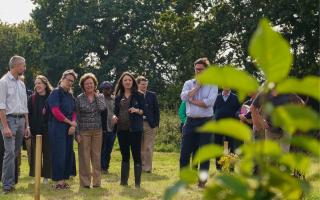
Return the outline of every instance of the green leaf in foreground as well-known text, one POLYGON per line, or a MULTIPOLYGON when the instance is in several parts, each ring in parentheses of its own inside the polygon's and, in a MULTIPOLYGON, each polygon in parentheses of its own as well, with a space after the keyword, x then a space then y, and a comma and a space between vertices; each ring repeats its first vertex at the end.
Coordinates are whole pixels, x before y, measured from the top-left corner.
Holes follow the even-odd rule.
POLYGON ((257 91, 258 87, 258 83, 250 74, 245 71, 243 71, 239 70, 234 67, 230 66, 222 67, 212 66, 207 69, 202 73, 196 77, 197 80, 203 84, 210 84, 217 85, 222 88, 230 88, 238 91, 239 96, 240 100, 245 98, 244 97, 248 94, 257 91))
POLYGON ((305 132, 312 130, 319 129, 320 127, 320 119, 317 113, 312 110, 312 109, 298 105, 288 104, 289 105, 280 106, 275 108, 272 113, 272 124, 278 127, 282 127, 285 131, 292 134, 298 130, 305 132))
POLYGON ((309 158, 302 154, 287 153, 283 155, 282 155, 279 161, 281 163, 286 165, 290 167, 291 170, 298 170, 304 174, 306 174, 308 171, 311 165, 311 161, 309 158))
POLYGON ((270 82, 278 82, 288 76, 293 60, 293 56, 290 52, 290 46, 288 42, 281 36, 281 34, 273 30, 269 23, 268 19, 262 19, 259 24, 259 25, 250 41, 249 47, 249 51, 250 55, 254 58, 259 68, 265 73, 266 79, 270 82))
POLYGON ((231 119, 224 119, 217 121, 211 121, 207 123, 198 129, 198 131, 203 132, 208 132, 227 136, 232 137, 239 140, 247 142, 251 140, 252 136, 251 129, 246 125, 237 120, 233 119, 229 118, 231 119))
POLYGON ((304 136, 293 136, 291 139, 291 145, 293 145, 301 148, 313 154, 318 158, 320 157, 320 142, 317 140, 316 139, 304 136))
POLYGON ((228 188, 237 196, 239 196, 243 198, 243 199, 247 199, 249 198, 248 193, 248 189, 247 191, 248 186, 243 178, 236 175, 222 175, 217 177, 217 180, 228 188))
POLYGON ((187 167, 187 168, 182 169, 180 173, 180 180, 183 181, 188 184, 192 184, 197 182, 198 180, 198 172, 194 170, 187 167))
POLYGON ((211 145, 206 145, 200 148, 195 155, 194 159, 193 160, 193 164, 195 165, 204 161, 206 161, 212 158, 215 158, 220 156, 223 155, 223 148, 220 146, 213 144, 209 144, 211 145))
POLYGON ((177 182, 172 186, 166 189, 163 199, 166 200, 171 200, 174 196, 175 195, 180 191, 184 189, 186 187, 186 183, 182 181, 179 181, 177 182))
POLYGON ((308 76, 302 79, 293 78, 289 78, 281 82, 276 86, 276 90, 278 93, 287 94, 293 93, 310 96, 320 101, 320 78, 315 76, 308 76))

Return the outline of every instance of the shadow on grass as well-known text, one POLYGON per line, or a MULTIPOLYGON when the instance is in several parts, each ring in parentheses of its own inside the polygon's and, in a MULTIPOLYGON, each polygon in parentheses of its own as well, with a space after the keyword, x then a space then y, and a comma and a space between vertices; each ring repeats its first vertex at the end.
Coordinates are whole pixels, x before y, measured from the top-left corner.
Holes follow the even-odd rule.
POLYGON ((153 173, 143 173, 142 176, 142 181, 155 181, 168 180, 169 178, 168 176, 160 175, 153 173))
POLYGON ((77 193, 77 196, 83 197, 83 199, 89 199, 101 197, 110 196, 109 190, 105 188, 90 188, 90 189, 79 187, 79 189, 77 193))
POLYGON ((130 197, 130 199, 142 199, 148 196, 149 193, 150 195, 150 192, 142 188, 136 188, 133 186, 126 186, 128 187, 123 187, 123 188, 120 193, 121 197, 122 196, 130 197))
POLYGON ((315 173, 317 174, 313 174, 307 177, 307 181, 308 180, 311 182, 320 180, 320 173, 315 173))
MULTIPOLYGON (((53 189, 52 184, 40 184, 40 194, 46 196, 46 198, 51 199, 58 199, 62 196, 66 198, 71 198, 78 193, 75 192, 71 189, 63 190, 59 190, 53 189)), ((34 183, 30 183, 25 186, 27 187, 18 187, 14 193, 15 194, 28 195, 33 196, 34 194, 35 185, 34 183)))
POLYGON ((102 174, 101 179, 105 180, 107 182, 119 182, 120 180, 119 174, 115 173, 109 173, 107 174, 102 174))

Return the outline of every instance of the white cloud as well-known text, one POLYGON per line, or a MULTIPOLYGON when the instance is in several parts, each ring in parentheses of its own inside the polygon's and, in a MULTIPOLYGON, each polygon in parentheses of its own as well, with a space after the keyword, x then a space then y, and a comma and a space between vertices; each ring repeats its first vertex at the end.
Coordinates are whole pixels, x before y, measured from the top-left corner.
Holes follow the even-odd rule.
POLYGON ((32 0, 0 0, 0 19, 2 22, 13 23, 18 23, 22 21, 23 20, 28 20, 31 18, 30 15, 34 6, 31 1, 32 0))

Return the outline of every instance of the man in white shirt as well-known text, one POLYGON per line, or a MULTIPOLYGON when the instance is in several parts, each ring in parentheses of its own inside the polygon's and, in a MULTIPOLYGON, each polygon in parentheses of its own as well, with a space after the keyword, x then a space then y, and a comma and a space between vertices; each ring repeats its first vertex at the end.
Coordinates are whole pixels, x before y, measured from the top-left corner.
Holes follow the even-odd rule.
MULTIPOLYGON (((194 78, 185 82, 181 94, 181 100, 186 102, 186 110, 187 118, 183 130, 180 157, 180 168, 188 167, 190 164, 190 160, 191 154, 201 147, 211 142, 211 134, 205 133, 199 133, 195 130, 210 120, 213 120, 213 106, 215 102, 218 92, 218 86, 208 86, 200 85, 194 78)), ((194 62, 195 75, 200 74, 204 69, 208 67, 210 63, 207 58, 200 58, 194 62)), ((210 163, 209 160, 200 164, 200 172, 207 175, 209 170, 210 163)), ((204 187, 207 180, 204 178, 203 180, 199 180, 199 187, 204 187)))
POLYGON ((27 98, 26 89, 24 83, 18 78, 26 71, 25 59, 20 56, 14 56, 9 60, 9 65, 10 71, 6 74, 0 79, 0 121, 1 119, 0 127, 2 134, 4 142, 4 147, 5 151, 4 155, 2 173, 2 182, 4 194, 10 192, 14 190, 15 178, 15 159, 18 155, 21 148, 22 141, 24 136, 28 138, 30 134, 28 117, 27 98))

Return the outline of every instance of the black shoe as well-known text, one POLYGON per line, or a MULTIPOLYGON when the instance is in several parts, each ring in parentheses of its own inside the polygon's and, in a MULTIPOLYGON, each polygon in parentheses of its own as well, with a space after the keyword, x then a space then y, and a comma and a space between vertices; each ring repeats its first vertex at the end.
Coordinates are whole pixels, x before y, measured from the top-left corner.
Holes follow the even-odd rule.
POLYGON ((101 172, 103 174, 108 174, 108 172, 109 174, 108 169, 104 169, 106 170, 102 169, 101 172))
POLYGON ((140 188, 141 180, 141 176, 142 168, 140 164, 135 164, 134 167, 135 185, 136 188, 140 188))
POLYGON ((3 189, 3 194, 7 194, 16 190, 14 189, 16 188, 12 187, 9 189, 3 189))
POLYGON ((90 186, 83 186, 83 188, 88 189, 90 189, 90 186))
POLYGON ((199 179, 198 186, 200 188, 205 188, 206 182, 208 181, 200 181, 199 179))
POLYGON ((120 185, 125 186, 129 185, 128 184, 129 172, 130 167, 130 163, 128 162, 122 162, 121 165, 121 176, 120 185))

